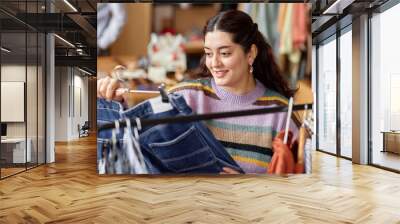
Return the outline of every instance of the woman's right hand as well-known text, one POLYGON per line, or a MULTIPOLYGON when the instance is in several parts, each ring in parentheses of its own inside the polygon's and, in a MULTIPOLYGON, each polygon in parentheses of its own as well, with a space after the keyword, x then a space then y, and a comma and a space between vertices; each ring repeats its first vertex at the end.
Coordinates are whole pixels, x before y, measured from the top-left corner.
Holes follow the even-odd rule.
POLYGON ((118 80, 107 76, 107 77, 99 79, 97 82, 97 97, 100 98, 104 98, 108 100, 113 100, 121 102, 125 99, 123 97, 124 91, 115 91, 119 88, 123 87, 121 82, 118 80))

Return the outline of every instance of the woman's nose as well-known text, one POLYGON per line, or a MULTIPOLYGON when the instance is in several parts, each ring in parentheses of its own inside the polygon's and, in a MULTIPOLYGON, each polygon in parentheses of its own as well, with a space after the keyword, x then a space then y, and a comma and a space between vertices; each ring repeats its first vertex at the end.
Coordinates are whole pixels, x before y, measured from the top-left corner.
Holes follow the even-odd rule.
POLYGON ((217 67, 221 65, 221 62, 218 56, 218 55, 215 54, 212 59, 212 67, 217 67))

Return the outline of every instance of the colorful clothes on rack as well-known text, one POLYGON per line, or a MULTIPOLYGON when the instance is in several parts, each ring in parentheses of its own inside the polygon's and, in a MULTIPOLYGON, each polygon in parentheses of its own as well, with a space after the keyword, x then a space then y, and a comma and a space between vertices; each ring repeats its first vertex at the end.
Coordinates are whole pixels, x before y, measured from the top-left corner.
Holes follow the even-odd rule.
MULTIPOLYGON (((286 112, 277 113, 209 120, 205 122, 208 127, 214 135, 222 144, 233 158, 241 167, 247 173, 266 173, 273 154, 272 147, 272 140, 279 131, 284 130, 287 114, 286 112)), ((172 92, 176 92, 184 95, 186 101, 195 113, 199 114, 252 109, 258 109, 261 107, 270 107, 287 105, 288 101, 285 97, 271 90, 267 89, 258 81, 256 83, 256 88, 250 93, 243 95, 236 95, 228 92, 217 86, 212 78, 206 78, 179 84, 168 91, 172 92)), ((294 139, 297 139, 299 122, 293 118, 290 124, 290 129, 294 135, 294 139)))
MULTIPOLYGON (((163 124, 152 126, 143 126, 139 132, 139 142, 149 173, 155 174, 160 173, 220 173, 223 167, 228 167, 243 173, 241 169, 226 151, 219 141, 214 138, 213 135, 202 122, 188 122, 184 123, 177 123, 163 124)), ((154 98, 129 109, 123 111, 123 106, 117 102, 109 102, 102 99, 98 99, 98 117, 98 122, 102 123, 107 122, 114 122, 114 120, 129 118, 152 119, 171 117, 182 115, 188 115, 193 112, 187 105, 183 96, 176 94, 169 94, 170 103, 162 103, 160 97, 154 98)), ((98 137, 98 142, 100 143, 111 137, 111 130, 99 132, 98 137)), ((102 148, 97 148, 104 151, 104 144, 102 148)))

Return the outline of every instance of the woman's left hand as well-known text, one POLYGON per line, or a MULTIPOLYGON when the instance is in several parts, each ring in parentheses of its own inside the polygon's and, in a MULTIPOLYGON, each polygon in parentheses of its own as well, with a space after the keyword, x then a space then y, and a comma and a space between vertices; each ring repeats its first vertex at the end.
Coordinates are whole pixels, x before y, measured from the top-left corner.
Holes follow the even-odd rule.
POLYGON ((219 173, 222 174, 241 174, 239 172, 231 168, 227 167, 223 167, 223 171, 219 173))

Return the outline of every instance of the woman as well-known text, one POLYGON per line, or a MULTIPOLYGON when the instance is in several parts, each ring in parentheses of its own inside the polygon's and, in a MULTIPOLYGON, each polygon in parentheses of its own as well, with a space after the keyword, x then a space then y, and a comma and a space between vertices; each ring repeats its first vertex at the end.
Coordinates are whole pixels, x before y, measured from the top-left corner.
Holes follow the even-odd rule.
MULTIPOLYGON (((284 80, 274 59, 270 45, 266 42, 262 34, 258 31, 258 27, 246 13, 234 10, 222 12, 210 19, 204 28, 204 48, 205 54, 202 58, 200 68, 205 78, 183 83, 174 87, 169 91, 182 94, 193 111, 200 114, 205 113, 251 109, 255 109, 267 106, 287 105, 287 98, 293 96, 293 91, 289 89, 287 82, 284 80)), ((293 157, 288 148, 274 147, 277 151, 273 152, 273 138, 284 129, 287 113, 276 113, 260 115, 211 120, 205 123, 217 139, 221 142, 232 157, 246 173, 266 173, 273 154, 280 153, 289 163, 293 163, 293 157)), ((122 101, 124 96, 116 94, 115 89, 120 87, 118 81, 108 78, 98 80, 98 97, 122 101)), ((294 140, 297 136, 298 128, 292 119, 290 126, 294 140)), ((234 169, 224 168, 224 173, 237 173, 234 169)), ((276 138, 275 143, 281 140, 276 138)))

